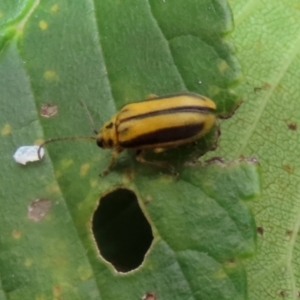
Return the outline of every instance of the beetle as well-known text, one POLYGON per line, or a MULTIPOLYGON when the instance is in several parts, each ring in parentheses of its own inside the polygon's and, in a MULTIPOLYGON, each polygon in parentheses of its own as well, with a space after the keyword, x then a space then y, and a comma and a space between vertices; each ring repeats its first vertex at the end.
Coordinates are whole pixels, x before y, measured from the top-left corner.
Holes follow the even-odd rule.
MULTIPOLYGON (((113 150, 110 163, 102 175, 106 175, 112 168, 118 155, 125 149, 132 149, 137 151, 136 157, 139 162, 166 167, 171 167, 162 162, 147 161, 143 155, 145 149, 152 149, 156 153, 185 144, 193 142, 206 134, 212 128, 216 121, 216 104, 210 99, 204 96, 188 92, 183 93, 161 96, 153 95, 145 101, 131 103, 126 105, 107 122, 103 125, 96 137, 82 137, 85 139, 96 139, 96 143, 100 148, 113 150)), ((77 139, 79 138, 73 137, 48 140, 43 143, 40 148, 49 142, 65 139, 77 139)))

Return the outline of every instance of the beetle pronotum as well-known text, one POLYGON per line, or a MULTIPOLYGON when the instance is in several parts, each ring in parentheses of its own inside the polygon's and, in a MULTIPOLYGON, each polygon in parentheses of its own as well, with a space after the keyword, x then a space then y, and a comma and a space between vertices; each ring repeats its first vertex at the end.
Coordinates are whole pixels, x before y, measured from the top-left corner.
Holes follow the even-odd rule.
POLYGON ((216 106, 214 102, 208 98, 194 93, 181 93, 179 94, 169 95, 160 97, 154 96, 149 100, 127 104, 108 121, 105 123, 96 137, 80 137, 60 138, 47 140, 41 145, 39 150, 46 144, 54 141, 70 139, 95 139, 98 146, 105 149, 113 149, 110 164, 102 174, 106 175, 114 165, 116 157, 125 149, 130 149, 137 150, 137 160, 140 162, 162 166, 167 166, 162 162, 156 162, 146 161, 143 156, 144 149, 153 149, 155 153, 181 145, 193 142, 206 134, 213 126, 216 120, 215 112, 216 106))

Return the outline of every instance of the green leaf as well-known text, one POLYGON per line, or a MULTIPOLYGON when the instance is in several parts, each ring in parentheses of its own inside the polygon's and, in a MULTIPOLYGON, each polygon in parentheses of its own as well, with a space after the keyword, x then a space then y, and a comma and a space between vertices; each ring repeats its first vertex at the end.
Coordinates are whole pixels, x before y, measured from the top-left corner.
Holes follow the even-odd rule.
MULTIPOLYGON (((99 127, 126 103, 141 100, 154 93, 160 95, 188 90, 209 96, 217 103, 219 114, 230 114, 240 98, 230 89, 241 79, 240 67, 234 55, 233 46, 223 39, 232 28, 231 12, 224 1, 167 0, 159 2, 113 1, 29 1, 25 2, 2 0, 3 4, 0 10, 0 94, 2 107, 0 113, 1 164, 0 187, 0 299, 140 299, 148 292, 154 292, 159 299, 245 299, 247 295, 246 276, 242 261, 255 252, 256 231, 253 218, 244 200, 256 198, 260 190, 260 179, 256 164, 245 159, 227 163, 217 160, 199 165, 181 166, 178 178, 137 163, 130 153, 123 153, 112 172, 102 179, 98 175, 107 165, 111 152, 97 149, 95 145, 85 142, 62 142, 49 145, 44 161, 21 166, 13 161, 12 155, 19 146, 37 143, 42 139, 70 136, 90 136, 91 129, 84 110, 78 103, 83 100, 99 127), (120 263, 110 248, 118 234, 115 229, 124 221, 136 230, 128 231, 129 236, 142 233, 140 223, 134 223, 141 215, 151 230, 151 245, 142 265, 135 265, 136 271, 123 274, 114 270, 132 270, 127 261, 120 263), (106 197, 126 199, 123 190, 136 196, 136 201, 98 229, 94 213, 101 197, 100 208, 106 197), (114 256, 113 266, 100 256, 92 231, 92 223, 96 238, 106 239, 99 252, 114 256), (58 113, 45 119, 43 109, 57 107, 58 113), (136 218, 137 208, 142 213, 136 218)), ((137 249, 124 249, 123 260, 129 252, 134 259, 144 236, 134 242, 137 249)), ((113 205, 103 214, 114 213, 121 205, 113 205)), ((179 150, 180 156, 190 158, 185 150, 179 150)))
POLYGON ((300 290, 300 272, 298 260, 299 254, 299 240, 298 236, 299 226, 299 125, 300 114, 299 105, 300 90, 299 83, 300 74, 299 35, 300 31, 299 22, 300 16, 299 1, 295 0, 279 1, 254 1, 232 0, 231 2, 235 18, 236 29, 232 37, 238 51, 238 57, 243 67, 246 81, 237 88, 243 98, 244 102, 233 117, 221 125, 222 134, 217 154, 228 159, 233 159, 241 155, 248 156, 256 156, 260 163, 262 172, 263 192, 261 200, 252 204, 258 229, 258 254, 251 260, 247 261, 247 265, 249 289, 249 299, 254 300, 285 299, 298 299, 300 290))

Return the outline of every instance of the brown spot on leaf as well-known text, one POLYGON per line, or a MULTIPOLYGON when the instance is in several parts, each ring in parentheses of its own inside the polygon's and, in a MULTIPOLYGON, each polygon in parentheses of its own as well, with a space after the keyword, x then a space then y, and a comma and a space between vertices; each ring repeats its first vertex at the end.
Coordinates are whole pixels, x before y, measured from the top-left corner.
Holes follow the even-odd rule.
POLYGON ((265 82, 264 84, 263 82, 262 88, 265 90, 269 90, 271 86, 271 85, 265 82))
POLYGON ((258 234, 263 235, 264 233, 264 228, 262 227, 257 227, 257 230, 258 234))
POLYGON ((286 292, 282 290, 283 291, 280 291, 279 295, 283 298, 285 298, 287 296, 286 292))
POLYGON ((32 202, 28 208, 28 218, 36 222, 38 222, 42 219, 43 219, 45 215, 49 212, 50 209, 52 204, 51 200, 41 198, 32 202))
POLYGON ((286 121, 286 123, 289 129, 293 131, 296 131, 297 129, 297 124, 294 122, 292 122, 286 121))
POLYGON ((58 110, 57 105, 49 103, 45 103, 47 104, 43 104, 40 110, 40 114, 41 116, 46 118, 50 118, 54 116, 58 113, 58 110))
POLYGON ((147 292, 141 299, 142 300, 157 300, 157 298, 155 294, 156 293, 151 292, 147 292))
POLYGON ((282 166, 283 170, 284 170, 289 173, 291 174, 294 173, 294 169, 289 165, 284 165, 282 166))
POLYGON ((228 262, 227 260, 225 264, 227 268, 236 268, 237 264, 236 259, 234 258, 229 259, 228 262))
POLYGON ((265 82, 266 83, 261 84, 263 85, 259 87, 255 87, 253 88, 254 92, 257 92, 263 90, 269 90, 271 86, 269 85, 271 84, 269 84, 265 82))

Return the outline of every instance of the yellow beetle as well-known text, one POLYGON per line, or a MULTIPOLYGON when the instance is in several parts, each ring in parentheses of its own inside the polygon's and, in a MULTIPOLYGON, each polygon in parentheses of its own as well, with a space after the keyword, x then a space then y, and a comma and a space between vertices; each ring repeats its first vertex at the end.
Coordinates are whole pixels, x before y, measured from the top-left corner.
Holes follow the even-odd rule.
MULTIPOLYGON (((97 145, 102 148, 106 148, 113 149, 111 161, 108 167, 102 174, 106 175, 114 165, 116 157, 125 149, 132 149, 137 150, 137 160, 141 162, 146 163, 163 166, 164 162, 156 162, 146 161, 143 156, 143 149, 152 149, 156 152, 160 152, 177 146, 195 141, 207 133, 213 126, 216 120, 215 112, 216 108, 216 104, 208 98, 197 94, 187 92, 178 94, 162 96, 154 96, 146 101, 132 103, 126 105, 118 112, 109 121, 104 124, 96 138, 97 145)), ((49 142, 68 138, 62 138, 49 140, 42 144, 40 148, 49 142)), ((88 139, 96 139, 93 137, 85 137, 88 139)), ((75 137, 69 139, 77 139, 75 137)))
MULTIPOLYGON (((215 123, 216 117, 214 113, 216 106, 212 100, 203 96, 192 93, 183 93, 179 94, 152 98, 146 101, 127 104, 104 125, 97 136, 96 140, 99 147, 113 149, 112 158, 111 162, 107 169, 104 173, 106 174, 114 164, 115 159, 123 149, 133 149, 137 150, 152 149, 156 152, 160 152, 166 149, 189 143, 198 139, 207 133, 215 123)), ((154 164, 158 163, 148 162, 143 158, 142 151, 138 151, 137 159, 141 162, 154 164)))

